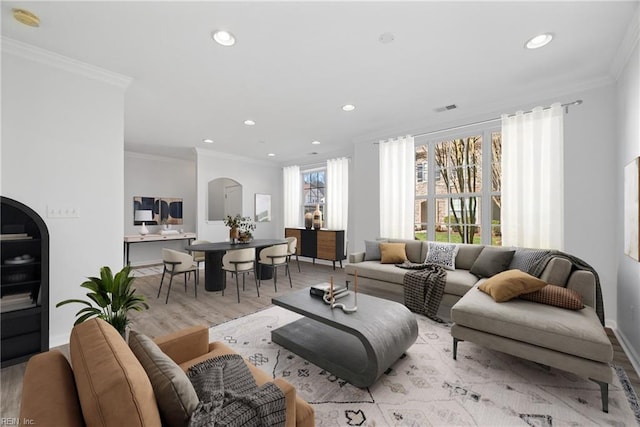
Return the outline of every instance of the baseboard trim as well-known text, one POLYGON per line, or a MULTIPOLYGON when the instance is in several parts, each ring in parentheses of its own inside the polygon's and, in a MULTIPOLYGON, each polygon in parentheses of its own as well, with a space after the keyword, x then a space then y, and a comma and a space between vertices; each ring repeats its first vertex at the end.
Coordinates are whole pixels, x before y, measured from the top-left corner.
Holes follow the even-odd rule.
POLYGON ((612 328, 612 330, 629 359, 629 360, 637 374, 640 376, 640 357, 635 351, 628 343, 629 342, 628 338, 624 334, 624 333, 616 328, 612 328))

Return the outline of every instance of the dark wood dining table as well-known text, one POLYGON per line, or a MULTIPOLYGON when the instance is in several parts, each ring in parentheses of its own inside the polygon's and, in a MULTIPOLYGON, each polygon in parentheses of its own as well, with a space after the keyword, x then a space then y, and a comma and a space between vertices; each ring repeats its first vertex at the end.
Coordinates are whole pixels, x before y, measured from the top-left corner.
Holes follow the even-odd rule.
POLYGON ((256 273, 261 280, 266 280, 271 279, 273 273, 271 268, 264 266, 260 266, 258 262, 260 250, 267 247, 279 244, 287 244, 287 240, 283 239, 255 239, 247 243, 216 242, 203 244, 189 245, 184 248, 190 252, 205 252, 205 275, 204 282, 206 291, 219 291, 225 288, 226 282, 226 273, 222 267, 222 259, 226 251, 249 248, 256 248, 256 260, 257 266, 256 273))

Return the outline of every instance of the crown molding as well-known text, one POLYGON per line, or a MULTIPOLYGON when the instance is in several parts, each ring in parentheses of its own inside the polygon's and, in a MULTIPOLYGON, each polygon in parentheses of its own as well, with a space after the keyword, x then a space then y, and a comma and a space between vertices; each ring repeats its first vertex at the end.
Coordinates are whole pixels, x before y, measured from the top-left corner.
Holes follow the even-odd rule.
POLYGON ((130 77, 117 73, 89 64, 19 41, 5 37, 0 37, 0 45, 2 53, 13 55, 20 58, 36 62, 73 73, 85 77, 100 81, 122 88, 124 91, 129 85, 134 80, 130 77))
POLYGON ((609 70, 612 76, 617 80, 623 71, 640 39, 640 6, 638 6, 633 18, 630 23, 620 46, 616 54, 609 70))
POLYGON ((181 158, 172 157, 146 153, 141 153, 133 151, 125 150, 124 153, 125 157, 141 159, 146 160, 161 161, 173 163, 176 162, 182 162, 191 164, 195 164, 195 159, 190 160, 181 158))
POLYGON ((202 156, 203 157, 214 158, 218 160, 222 159, 239 161, 247 163, 277 168, 281 167, 279 164, 275 164, 269 161, 265 160, 260 160, 238 155, 226 153, 204 148, 194 147, 195 152, 198 159, 202 156))

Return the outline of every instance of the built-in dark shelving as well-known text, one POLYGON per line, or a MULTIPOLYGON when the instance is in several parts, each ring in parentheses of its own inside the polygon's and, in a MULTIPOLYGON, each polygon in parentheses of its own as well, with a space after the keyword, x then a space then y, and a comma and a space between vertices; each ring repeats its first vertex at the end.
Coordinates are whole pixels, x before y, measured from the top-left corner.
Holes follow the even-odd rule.
POLYGON ((15 200, 2 196, 0 202, 0 307, 1 363, 3 367, 26 361, 32 355, 49 349, 49 234, 45 223, 37 213, 27 206, 15 200))

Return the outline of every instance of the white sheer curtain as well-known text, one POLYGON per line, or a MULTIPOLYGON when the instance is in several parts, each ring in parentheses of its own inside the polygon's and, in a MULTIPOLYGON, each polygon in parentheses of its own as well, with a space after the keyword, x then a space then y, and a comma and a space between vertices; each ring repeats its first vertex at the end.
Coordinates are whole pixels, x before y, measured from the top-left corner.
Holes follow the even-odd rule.
POLYGON ((414 209, 415 183, 414 179, 415 163, 415 154, 414 137, 408 136, 379 142, 380 211, 380 237, 414 239, 414 209))
POLYGON ((283 167, 283 182, 284 216, 284 227, 299 227, 302 221, 301 208, 301 195, 302 191, 301 186, 301 178, 299 165, 283 167))
POLYGON ((563 163, 563 112, 560 104, 554 104, 549 108, 536 107, 529 113, 518 112, 513 116, 502 115, 502 193, 501 216, 502 245, 564 250, 563 163))
POLYGON ((327 164, 325 214, 326 216, 325 220, 326 227, 335 230, 347 230, 348 214, 348 199, 349 177, 349 158, 339 158, 327 160, 327 164))

